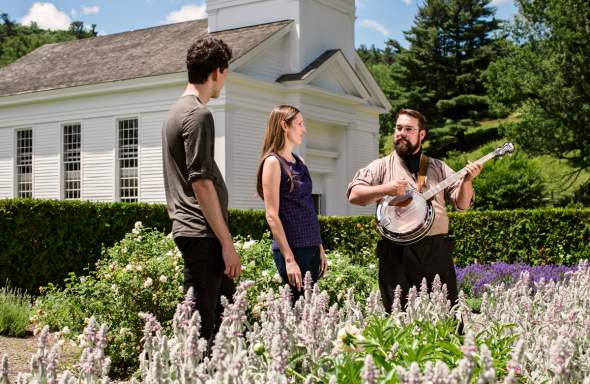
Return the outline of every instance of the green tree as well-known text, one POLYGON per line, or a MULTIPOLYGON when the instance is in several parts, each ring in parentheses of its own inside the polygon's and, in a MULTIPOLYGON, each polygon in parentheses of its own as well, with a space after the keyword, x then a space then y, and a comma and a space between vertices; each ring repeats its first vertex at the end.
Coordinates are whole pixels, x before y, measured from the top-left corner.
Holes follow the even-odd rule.
POLYGON ((531 154, 545 154, 567 160, 577 173, 590 167, 590 66, 587 61, 590 56, 590 2, 583 0, 517 0, 519 12, 510 27, 511 44, 505 46, 508 55, 489 66, 486 76, 486 83, 493 103, 498 109, 519 110, 522 119, 508 130, 508 134, 531 154))
MULTIPOLYGON (((391 101, 395 94, 399 93, 397 82, 392 78, 392 66, 402 48, 397 41, 389 38, 384 49, 377 49, 374 45, 369 48, 362 44, 357 50, 357 52, 364 62, 387 98, 391 101)), ((380 115, 380 132, 381 138, 388 139, 387 135, 393 131, 393 125, 391 116, 387 114, 380 115)), ((383 148, 384 143, 382 142, 379 147, 383 148)))
POLYGON ((71 24, 68 31, 52 31, 40 29, 35 22, 28 26, 22 26, 11 20, 8 14, 2 13, 0 17, 1 22, 0 27, 0 68, 13 62, 44 44, 60 42, 96 36, 96 25, 93 24, 90 30, 86 28, 83 22, 76 21, 71 24))
MULTIPOLYGON (((400 52, 393 66, 393 80, 399 84, 398 93, 392 98, 393 114, 401 107, 409 107, 422 111, 427 117, 431 128, 447 127, 437 134, 436 130, 431 131, 430 140, 439 142, 430 148, 446 150, 445 139, 451 144, 460 142, 467 127, 475 125, 476 121, 488 115, 488 103, 481 75, 498 51, 498 36, 493 35, 499 28, 499 21, 494 17, 495 8, 490 5, 491 0, 426 0, 418 9, 412 28, 404 33, 411 46, 400 52)), ((433 156, 442 154, 429 151, 433 156)))

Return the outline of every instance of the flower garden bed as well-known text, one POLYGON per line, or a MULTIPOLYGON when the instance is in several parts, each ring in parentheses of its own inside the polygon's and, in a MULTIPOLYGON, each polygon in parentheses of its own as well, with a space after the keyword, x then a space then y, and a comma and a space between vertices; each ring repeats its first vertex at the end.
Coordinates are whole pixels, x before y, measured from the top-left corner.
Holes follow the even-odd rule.
POLYGON ((226 304, 224 320, 210 356, 206 357, 204 340, 199 339, 199 314, 191 315, 191 300, 179 304, 182 267, 182 260, 172 241, 156 231, 147 230, 139 225, 126 238, 108 251, 108 256, 99 262, 95 273, 82 277, 72 276, 64 290, 50 286, 36 304, 35 322, 40 327, 47 325, 56 330, 68 326, 74 333, 80 333, 82 352, 80 365, 69 374, 57 372, 51 351, 44 347, 37 351, 37 368, 21 382, 38 382, 43 375, 64 382, 100 382, 108 377, 134 377, 144 383, 183 382, 287 383, 462 382, 582 382, 590 377, 590 267, 584 262, 573 268, 536 269, 528 266, 492 265, 471 266, 458 270, 458 278, 463 288, 458 305, 452 308, 446 300, 445 287, 435 283, 430 294, 423 287, 410 291, 408 307, 403 312, 398 305, 390 316, 385 314, 377 293, 375 264, 360 267, 347 262, 347 255, 329 253, 330 268, 327 277, 313 288, 307 283, 305 298, 291 308, 289 293, 276 278, 268 240, 238 242, 245 269, 233 304, 226 304), (479 313, 472 312, 467 299, 479 297, 479 313))

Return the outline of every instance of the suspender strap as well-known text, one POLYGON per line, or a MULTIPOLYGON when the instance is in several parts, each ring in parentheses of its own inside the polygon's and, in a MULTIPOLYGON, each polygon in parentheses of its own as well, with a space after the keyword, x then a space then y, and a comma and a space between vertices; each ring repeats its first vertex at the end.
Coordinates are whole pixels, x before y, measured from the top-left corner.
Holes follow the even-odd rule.
POLYGON ((419 172, 418 177, 417 183, 419 192, 422 192, 424 188, 429 159, 426 155, 422 154, 420 158, 419 172))

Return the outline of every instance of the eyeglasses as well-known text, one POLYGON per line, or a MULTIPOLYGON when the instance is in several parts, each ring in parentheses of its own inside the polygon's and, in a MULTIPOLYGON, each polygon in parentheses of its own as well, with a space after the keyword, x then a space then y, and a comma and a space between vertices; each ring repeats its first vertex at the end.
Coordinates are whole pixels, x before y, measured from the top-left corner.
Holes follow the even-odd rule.
POLYGON ((420 131, 418 127, 410 126, 406 126, 396 125, 395 130, 396 132, 401 133, 403 132, 407 134, 410 134, 416 131, 420 131))

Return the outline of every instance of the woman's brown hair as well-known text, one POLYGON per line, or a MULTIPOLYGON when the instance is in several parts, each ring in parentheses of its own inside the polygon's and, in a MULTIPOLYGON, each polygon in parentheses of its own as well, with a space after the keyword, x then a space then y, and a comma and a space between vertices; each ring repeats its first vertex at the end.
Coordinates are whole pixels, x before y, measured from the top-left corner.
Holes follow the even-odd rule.
MULTIPOLYGON (((300 112, 297 108, 289 105, 277 105, 271 112, 268 118, 263 141, 263 148, 259 163, 257 174, 257 192, 260 198, 264 199, 262 184, 262 172, 264 162, 269 155, 278 153, 285 145, 285 133, 282 127, 282 122, 289 126, 300 112)), ((289 177, 291 188, 293 188, 293 178, 291 172, 283 166, 283 161, 280 159, 281 164, 285 169, 289 177)))

